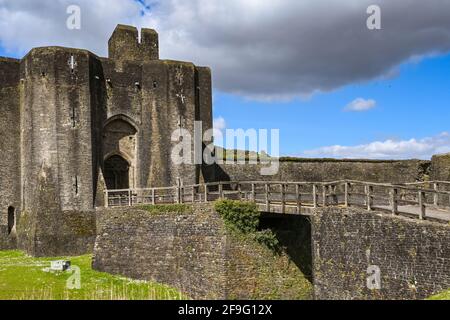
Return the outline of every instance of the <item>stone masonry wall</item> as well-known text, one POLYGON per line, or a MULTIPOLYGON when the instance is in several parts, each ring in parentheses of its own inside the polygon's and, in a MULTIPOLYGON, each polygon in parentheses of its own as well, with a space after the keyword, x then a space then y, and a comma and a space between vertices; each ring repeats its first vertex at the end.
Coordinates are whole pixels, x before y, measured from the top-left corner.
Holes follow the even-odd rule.
POLYGON ((16 242, 14 231, 9 232, 8 221, 8 208, 13 207, 15 212, 20 208, 21 189, 20 178, 20 164, 19 160, 20 156, 20 107, 19 103, 20 97, 20 61, 14 59, 0 58, 0 148, 2 155, 0 158, 0 249, 9 249, 14 247, 16 242))
POLYGON ((19 60, 3 58, 0 58, 0 110, 1 114, 0 121, 0 150, 2 150, 2 155, 0 158, 0 249, 9 249, 15 246, 15 238, 14 229, 10 234, 8 226, 8 208, 13 207, 15 212, 20 206, 20 127, 20 107, 19 103, 20 93, 20 65, 19 60))
MULTIPOLYGON (((446 154, 436 155, 432 157, 431 171, 430 180, 437 181, 450 181, 450 154, 446 154)), ((439 195, 439 201, 440 205, 448 205, 450 200, 448 196, 444 195, 439 195)), ((445 185, 441 184, 439 187, 439 190, 450 191, 450 185, 445 185)))
POLYGON ((93 268, 99 271, 122 275, 136 279, 150 279, 176 287, 194 298, 205 297, 215 299, 225 298, 224 293, 221 289, 225 281, 224 255, 226 244, 226 237, 220 220, 200 211, 195 215, 152 215, 146 211, 130 209, 107 210, 98 212, 98 234, 94 250, 93 268))
POLYGON ((432 157, 431 172, 431 180, 446 181, 450 181, 450 153, 448 154, 436 155, 432 157))
POLYGON ((262 176, 260 172, 261 168, 270 166, 261 164, 255 165, 231 165, 225 164, 220 167, 227 173, 217 178, 221 180, 228 178, 234 181, 258 181, 262 180, 273 181, 296 181, 317 182, 343 180, 344 179, 376 182, 397 183, 421 181, 427 173, 431 162, 416 160, 394 161, 347 160, 307 159, 296 161, 281 161, 279 171, 276 175, 270 176, 262 176))
POLYGON ((246 239, 228 233, 222 220, 209 205, 194 206, 194 213, 155 215, 143 210, 131 209, 102 210, 98 212, 98 234, 94 250, 93 266, 95 270, 126 276, 136 279, 151 280, 170 285, 179 289, 190 297, 196 299, 236 299, 272 298, 287 299, 310 298, 312 288, 296 265, 285 255, 276 256, 269 250, 246 239))
MULTIPOLYGON (((137 28, 119 25, 109 41, 109 58, 101 58, 85 50, 59 47, 42 47, 33 49, 21 60, 0 57, 0 108, 2 115, 0 122, 0 149, 4 154, 0 161, 0 248, 15 248, 17 244, 28 252, 41 254, 59 252, 75 254, 88 248, 90 239, 79 245, 76 226, 62 235, 60 227, 66 223, 66 217, 78 213, 88 219, 84 222, 91 230, 94 207, 98 202, 99 176, 110 178, 112 169, 104 163, 113 156, 119 156, 128 163, 129 183, 124 183, 124 188, 140 188, 174 186, 181 180, 186 185, 198 183, 201 174, 200 165, 176 164, 171 157, 172 147, 179 144, 172 142, 172 133, 178 133, 185 129, 193 136, 195 120, 204 120, 204 130, 212 126, 212 108, 211 75, 209 68, 198 67, 188 62, 159 60, 158 34, 154 30, 142 29, 139 41, 137 28), (8 209, 14 211, 18 222, 22 211, 30 222, 20 226, 22 239, 16 237, 15 230, 8 226, 8 209), (67 240, 74 245, 72 253, 67 242, 54 244, 54 240, 73 236, 77 239, 67 240), (35 236, 23 231, 30 229, 31 224, 36 231, 35 236), (43 178, 47 189, 38 189, 43 178), (49 199, 48 203, 42 202, 43 198, 49 199), (46 234, 39 238, 36 234, 46 234)), ((191 155, 202 153, 191 141, 191 155)))
POLYGON ((33 196, 35 202, 31 209, 22 211, 19 216, 17 227, 17 241, 18 249, 25 251, 28 254, 37 257, 75 256, 90 253, 92 252, 96 235, 96 226, 95 211, 60 211, 59 206, 57 189, 53 183, 53 178, 51 170, 47 167, 43 167, 39 175, 38 184, 33 196))
POLYGON ((315 293, 316 299, 423 299, 450 288, 450 225, 445 225, 373 213, 358 209, 328 208, 319 210, 312 220, 313 230, 313 266, 315 293), (380 268, 381 274, 381 290, 369 290, 367 286, 368 270, 369 266, 376 266, 380 268))

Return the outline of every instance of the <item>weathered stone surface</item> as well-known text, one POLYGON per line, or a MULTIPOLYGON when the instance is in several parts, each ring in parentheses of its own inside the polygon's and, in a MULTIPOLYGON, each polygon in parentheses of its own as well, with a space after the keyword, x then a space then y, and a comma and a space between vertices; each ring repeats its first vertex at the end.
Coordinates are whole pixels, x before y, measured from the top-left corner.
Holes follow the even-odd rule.
POLYGON ((450 226, 448 225, 372 213, 359 209, 327 208, 317 210, 312 220, 313 263, 315 294, 317 299, 423 299, 450 288, 450 226), (368 266, 378 266, 381 271, 381 290, 369 290, 367 286, 368 266))
MULTIPOLYGON (((57 47, 45 47, 32 49, 22 60, 0 58, 0 107, 2 114, 0 121, 0 148, 3 152, 0 163, 0 249, 15 247, 16 237, 8 229, 8 208, 14 207, 18 224, 21 211, 26 213, 30 220, 42 218, 56 227, 51 228, 41 221, 30 221, 38 233, 40 228, 49 237, 59 238, 61 230, 55 226, 64 224, 65 213, 77 212, 86 217, 93 216, 94 206, 104 203, 102 191, 109 182, 109 189, 175 186, 180 179, 184 184, 196 184, 200 179, 200 165, 178 165, 172 162, 171 155, 172 147, 177 143, 171 141, 172 133, 185 128, 194 137, 194 120, 202 120, 204 131, 212 126, 212 107, 211 74, 208 68, 199 67, 187 62, 159 60, 158 34, 154 30, 142 29, 140 43, 136 27, 118 26, 109 42, 110 58, 101 58, 85 50, 57 47), (39 189, 41 169, 45 167, 46 185, 52 189, 54 199, 47 204, 39 200, 48 197, 48 189, 39 189), (121 171, 109 168, 109 159, 119 157, 127 167, 121 171), (48 214, 56 221, 42 217, 48 214)), ((26 251, 44 254, 46 248, 33 250, 35 244, 42 244, 36 237, 19 240, 26 251)), ((73 253, 79 253, 79 245, 75 244, 73 253)), ((48 249, 49 254, 59 250, 48 249)), ((67 243, 59 245, 70 247, 67 243)))
MULTIPOLYGON (((430 179, 434 181, 445 181, 450 182, 450 154, 446 154, 436 155, 432 157, 431 172, 430 179)), ((444 195, 439 195, 439 205, 448 205, 450 200, 450 196, 444 195)), ((450 191, 450 184, 441 184, 438 186, 439 190, 450 191)))
POLYGON ((101 210, 98 215, 98 236, 95 244, 93 265, 94 269, 137 279, 152 280, 174 286, 193 298, 202 299, 249 299, 254 298, 305 299, 311 297, 312 288, 294 262, 285 254, 277 256, 269 250, 248 240, 228 233, 221 218, 215 213, 211 206, 201 205, 195 207, 193 214, 181 215, 172 214, 158 215, 134 209, 101 210))
POLYGON ((19 180, 20 174, 20 107, 19 100, 20 92, 19 79, 20 61, 15 59, 0 58, 0 147, 2 154, 0 158, 0 249, 10 249, 15 247, 16 240, 13 233, 9 234, 8 221, 8 209, 12 207, 17 211, 20 207, 20 195, 21 193, 19 180))
POLYGON ((22 211, 20 215, 17 228, 18 248, 36 257, 49 257, 69 255, 80 255, 92 252, 96 234, 96 228, 95 211, 71 211, 69 210, 61 211, 58 201, 58 195, 51 172, 49 168, 43 167, 39 175, 39 179, 34 198, 35 201, 30 211, 22 211))
POLYGON ((270 176, 261 176, 261 168, 270 166, 261 164, 255 165, 231 165, 225 164, 220 166, 223 170, 221 180, 227 178, 233 181, 282 181, 315 182, 334 181, 346 179, 374 182, 394 183, 398 183, 422 181, 424 177, 428 174, 428 169, 430 165, 430 161, 413 160, 397 161, 346 160, 308 159, 300 159, 297 161, 281 161, 279 171, 276 175, 270 176))
POLYGON ((442 181, 450 181, 450 153, 448 154, 436 155, 432 157, 431 170, 431 180, 442 181))

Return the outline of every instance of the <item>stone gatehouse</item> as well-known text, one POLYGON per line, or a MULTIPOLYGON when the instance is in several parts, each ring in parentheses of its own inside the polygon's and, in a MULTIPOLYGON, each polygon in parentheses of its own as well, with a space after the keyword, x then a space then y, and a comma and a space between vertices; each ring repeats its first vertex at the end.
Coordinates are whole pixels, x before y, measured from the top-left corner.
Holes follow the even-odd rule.
POLYGON ((95 220, 94 209, 103 199, 100 191, 106 187, 110 189, 140 188, 175 185, 181 180, 187 184, 197 183, 201 178, 201 165, 175 165, 171 160, 172 132, 180 128, 194 132, 194 121, 202 121, 205 132, 212 127, 211 69, 187 62, 160 60, 158 34, 153 30, 142 28, 140 38, 135 27, 118 25, 109 41, 109 58, 103 58, 85 50, 57 47, 34 48, 22 59, 0 58, 0 105, 2 112, 0 123, 0 143, 3 155, 0 159, 0 218, 0 247, 15 247, 16 243, 31 253, 36 253, 32 243, 37 244, 40 253, 63 254, 85 251, 88 241, 80 240, 70 221, 78 221, 89 230, 96 228, 88 225, 95 220), (68 243, 54 247, 56 235, 63 236, 68 243), (20 227, 15 224, 21 215, 26 217, 20 227))

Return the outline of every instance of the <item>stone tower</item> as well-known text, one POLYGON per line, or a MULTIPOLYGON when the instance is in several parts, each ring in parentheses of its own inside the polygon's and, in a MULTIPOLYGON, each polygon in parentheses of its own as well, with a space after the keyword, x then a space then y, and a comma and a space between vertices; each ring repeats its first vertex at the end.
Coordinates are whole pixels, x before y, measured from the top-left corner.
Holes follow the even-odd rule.
POLYGON ((171 158, 172 143, 171 138, 173 131, 184 129, 194 135, 194 121, 203 121, 203 131, 212 128, 211 70, 186 62, 160 60, 158 35, 154 30, 142 29, 140 41, 137 28, 118 25, 109 42, 109 58, 101 58, 85 50, 56 47, 34 48, 21 60, 0 58, 0 107, 3 115, 0 119, 0 145, 4 154, 0 159, 0 248, 20 248, 35 256, 52 255, 80 254, 90 250, 95 236, 95 206, 101 204, 103 195, 97 190, 175 186, 180 179, 184 184, 196 184, 201 178, 201 166, 192 164, 175 165, 171 158))

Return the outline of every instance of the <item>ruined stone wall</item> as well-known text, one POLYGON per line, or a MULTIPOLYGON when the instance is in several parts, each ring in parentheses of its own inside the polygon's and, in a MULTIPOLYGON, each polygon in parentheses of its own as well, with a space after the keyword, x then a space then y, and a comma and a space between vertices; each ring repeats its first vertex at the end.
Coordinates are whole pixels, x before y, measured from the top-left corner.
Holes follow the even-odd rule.
MULTIPOLYGON (((135 183, 133 187, 148 187, 173 186, 177 184, 179 177, 184 184, 194 184, 198 182, 200 174, 200 166, 195 164, 177 165, 172 162, 171 151, 175 144, 171 141, 172 133, 185 128, 194 138, 194 120, 203 120, 206 128, 212 128, 212 104, 211 75, 208 68, 196 67, 192 63, 164 60, 158 60, 158 36, 155 31, 146 29, 141 30, 141 44, 137 39, 137 29, 132 27, 118 26, 109 42, 109 59, 102 59, 104 74, 107 84, 107 115, 105 121, 120 116, 125 116, 137 129, 133 154, 126 155, 132 166, 132 179, 135 183)), ((195 146, 192 139, 190 157, 193 161, 195 146)), ((108 157, 108 152, 104 152, 103 158, 108 157)))
POLYGON ((98 213, 98 235, 95 243, 93 266, 95 270, 126 276, 136 279, 151 280, 170 285, 179 289, 190 297, 196 299, 271 299, 305 299, 310 298, 311 289, 309 283, 295 264, 286 254, 276 255, 269 250, 247 239, 238 237, 227 232, 223 222, 210 206, 199 205, 195 207, 193 213, 157 215, 134 209, 103 210, 98 213))
POLYGON ((142 29, 140 40, 139 37, 137 28, 130 26, 122 25, 118 25, 110 39, 108 44, 109 50, 109 58, 119 61, 131 60, 140 61, 144 61, 159 60, 159 41, 157 31, 150 29, 142 29))
MULTIPOLYGON (((212 79, 210 67, 197 67, 196 70, 197 93, 196 116, 196 121, 200 121, 202 125, 202 150, 208 146, 213 147, 213 138, 204 134, 213 128, 213 117, 212 94, 212 79)), ((198 175, 202 182, 207 182, 216 181, 216 176, 214 168, 216 166, 209 166, 205 164, 198 168, 198 175)))
POLYGON ((52 170, 47 167, 43 167, 43 174, 39 176, 37 187, 33 194, 35 202, 31 210, 26 210, 21 212, 17 227, 17 244, 19 249, 24 251, 28 254, 37 257, 41 257, 74 256, 86 254, 92 252, 96 235, 96 230, 95 211, 78 211, 74 210, 61 212, 58 197, 58 191, 53 182, 52 170))
POLYGON ((33 225, 40 230, 35 233, 18 233, 20 247, 29 253, 43 255, 56 253, 63 254, 72 254, 78 251, 75 229, 66 228, 62 234, 61 228, 66 218, 74 212, 88 213, 95 224, 93 208, 95 191, 96 169, 94 153, 96 137, 94 113, 91 107, 93 83, 99 80, 92 76, 91 69, 97 58, 87 51, 54 47, 33 49, 21 62, 21 71, 24 82, 21 119, 22 135, 22 151, 21 156, 23 195, 21 211, 30 218, 17 221, 23 231, 33 225), (56 244, 62 248, 59 252, 52 250, 54 238, 65 237, 74 237, 70 242, 56 244), (44 237, 36 236, 40 232, 51 235, 44 237), (44 214, 49 217, 45 219, 40 214, 44 214), (33 249, 36 244, 40 249, 33 249), (46 187, 42 187, 43 179, 46 187), (41 199, 51 199, 46 202, 41 199))
MULTIPOLYGON (((149 170, 151 185, 156 186, 165 186, 176 185, 179 178, 186 184, 195 184, 198 180, 196 165, 184 164, 178 165, 173 162, 171 157, 172 149, 175 145, 171 140, 173 134, 179 133, 183 130, 187 130, 193 137, 196 105, 196 92, 195 67, 193 64, 173 61, 162 61, 152 64, 157 69, 160 76, 156 77, 157 87, 155 91, 155 100, 153 104, 152 115, 152 126, 151 137, 153 142, 158 141, 158 143, 154 143, 150 152, 154 157, 149 170)), ((190 143, 191 151, 188 156, 193 160, 194 145, 193 140, 190 143)))
MULTIPOLYGON (((206 119, 208 126, 212 127, 211 103, 205 98, 199 99, 197 92, 202 85, 206 86, 205 94, 212 93, 208 88, 208 77, 203 76, 201 85, 197 80, 196 75, 197 69, 193 64, 182 62, 154 60, 143 64, 136 61, 128 61, 122 62, 123 70, 118 70, 118 61, 103 59, 104 78, 108 80, 107 91, 107 114, 103 126, 107 125, 111 119, 123 120, 136 127, 136 136, 128 148, 119 146, 115 149, 110 147, 118 143, 105 131, 105 142, 103 146, 103 161, 115 151, 130 162, 133 172, 130 181, 136 181, 131 187, 171 186, 176 185, 179 177, 186 184, 194 184, 198 182, 199 174, 197 165, 177 165, 172 162, 171 155, 172 147, 176 144, 171 141, 173 131, 185 129, 194 137, 194 121, 201 117, 206 119)), ((192 139, 190 156, 193 161, 194 143, 192 139)))
POLYGON ((58 190, 57 194, 61 211, 82 210, 91 210, 93 205, 93 175, 92 168, 93 158, 92 133, 91 86, 90 82, 96 80, 90 78, 90 60, 94 58, 87 51, 58 48, 33 49, 24 59, 22 65, 23 78, 25 82, 22 119, 22 126, 23 130, 22 139, 23 146, 22 159, 24 194, 23 210, 32 209, 35 201, 34 196, 37 189, 37 182, 43 167, 47 167, 52 173, 53 183, 58 190), (72 55, 77 63, 73 71, 69 65, 72 55))
MULTIPOLYGON (((1 121, 1 151, 7 151, 0 161, 1 194, 0 225, 0 246, 7 246, 7 210, 10 205, 15 207, 20 217, 20 210, 29 215, 28 224, 42 226, 34 220, 38 209, 53 215, 53 219, 46 219, 53 227, 56 237, 59 224, 67 212, 79 212, 92 215, 94 204, 100 203, 98 190, 102 189, 104 160, 113 155, 122 156, 130 165, 130 187, 137 188, 175 186, 180 178, 185 185, 198 183, 201 166, 193 164, 179 165, 172 162, 171 155, 172 147, 171 134, 185 128, 194 137, 194 120, 203 119, 208 127, 212 127, 211 76, 208 68, 198 68, 191 63, 165 60, 159 60, 158 34, 154 30, 142 29, 140 41, 136 27, 118 26, 109 42, 110 58, 100 58, 87 51, 58 47, 46 47, 33 49, 21 60, 0 58, 0 106, 4 115, 1 121), (54 192, 54 199, 47 204, 36 205, 46 194, 39 186, 41 179, 46 180, 45 185, 54 192)), ((194 139, 190 144, 190 159, 194 159, 194 139)), ((29 229, 30 225, 24 225, 22 230, 29 229)), ((23 245, 31 238, 19 242, 23 245)), ((42 243, 43 248, 51 245, 42 243)))
MULTIPOLYGON (((432 159, 430 180, 437 181, 446 181, 450 182, 450 154, 443 154, 439 155, 435 155, 432 159)), ((450 197, 446 195, 439 195, 439 205, 449 205, 450 197)), ((439 190, 450 191, 450 184, 441 184, 438 186, 439 190)))
POLYGON ((436 181, 450 181, 450 153, 448 154, 437 155, 433 156, 431 166, 431 174, 430 179, 436 181))
POLYGON ((219 179, 223 180, 227 178, 233 181, 284 181, 313 182, 334 181, 346 179, 374 182, 399 183, 421 181, 427 173, 430 162, 417 160, 393 161, 348 160, 307 159, 295 161, 281 161, 278 173, 272 176, 261 176, 261 168, 270 166, 261 164, 255 165, 220 165, 224 172, 219 179))
POLYGON ((8 226, 8 208, 13 206, 16 211, 20 209, 20 197, 21 193, 20 176, 20 79, 20 61, 14 59, 0 58, 0 148, 2 152, 0 160, 0 249, 8 249, 15 246, 14 231, 10 234, 8 226))
POLYGON ((313 265, 315 293, 317 299, 423 299, 448 289, 450 285, 450 225, 427 222, 372 213, 359 209, 326 208, 318 210, 312 219, 313 265), (381 290, 369 290, 367 286, 368 266, 379 266, 381 273, 381 290))

